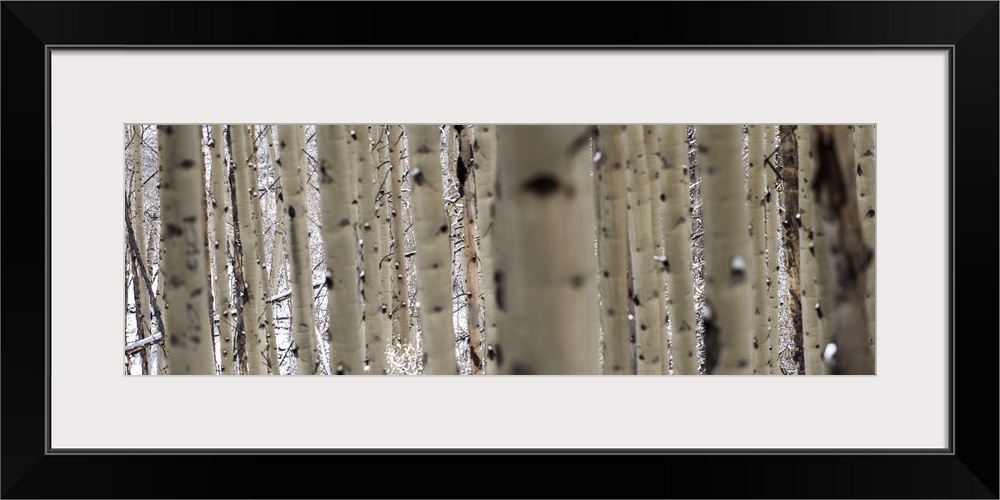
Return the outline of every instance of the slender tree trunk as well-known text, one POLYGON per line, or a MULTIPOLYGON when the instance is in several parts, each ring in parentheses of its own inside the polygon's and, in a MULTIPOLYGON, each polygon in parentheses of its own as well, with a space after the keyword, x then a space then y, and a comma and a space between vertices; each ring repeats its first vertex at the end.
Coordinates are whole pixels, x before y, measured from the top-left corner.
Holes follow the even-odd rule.
POLYGON ((654 247, 652 231, 652 213, 654 206, 651 196, 648 168, 643 140, 643 126, 630 124, 626 129, 628 144, 629 212, 631 258, 634 266, 632 301, 635 305, 635 321, 637 336, 637 373, 641 375, 656 375, 668 373, 663 317, 660 306, 661 297, 657 267, 663 268, 654 259, 654 247))
MULTIPOLYGON (((164 222, 162 216, 162 198, 160 198, 159 226, 157 233, 157 281, 157 289, 154 299, 157 303, 157 309, 161 315, 165 313, 168 305, 166 298, 163 274, 164 266, 164 222)), ((156 127, 157 143, 157 159, 158 175, 157 187, 158 191, 162 188, 164 173, 164 153, 163 146, 165 142, 163 127, 156 127)), ((169 374, 168 350, 165 342, 156 346, 157 374, 164 375, 169 374)), ((158 324, 163 325, 165 318, 158 318, 158 324)), ((166 337, 165 328, 158 333, 166 337)))
POLYGON ((463 226, 464 252, 466 267, 466 289, 469 293, 467 311, 469 338, 471 373, 478 374, 483 371, 483 360, 480 307, 481 309, 478 247, 475 223, 478 217, 476 198, 477 198, 475 165, 477 160, 472 147, 471 130, 464 126, 455 126, 459 136, 459 154, 456 169, 459 183, 463 186, 461 193, 463 200, 463 226))
POLYGON ((750 374, 752 370, 753 325, 752 318, 753 297, 750 282, 752 269, 751 250, 742 171, 740 126, 731 125, 698 127, 699 161, 703 168, 702 185, 704 199, 703 214, 705 231, 706 265, 706 292, 704 320, 705 324, 706 374, 750 374))
POLYGON ((385 345, 391 344, 393 336, 392 319, 389 314, 392 302, 392 290, 393 274, 391 268, 391 245, 387 183, 387 178, 390 172, 386 144, 388 140, 388 132, 385 125, 377 125, 372 130, 372 135, 374 146, 372 153, 372 161, 375 166, 374 173, 377 184, 375 188, 376 196, 376 218, 378 222, 378 277, 380 282, 379 307, 379 325, 382 354, 382 373, 387 372, 387 365, 385 361, 385 345))
MULTIPOLYGON (((143 192, 143 181, 144 173, 142 157, 142 134, 140 125, 133 125, 132 145, 133 149, 133 225, 136 236, 136 242, 138 246, 138 255, 133 255, 133 259, 143 258, 146 254, 145 206, 143 192)), ((138 286, 141 280, 133 278, 137 292, 136 307, 137 341, 151 335, 150 318, 150 298, 144 286, 138 286)), ((140 352, 142 374, 150 374, 147 351, 145 349, 140 352)), ((133 269, 137 271, 142 268, 133 262, 133 269)), ((134 276, 138 276, 137 272, 134 276)))
POLYGON ((391 125, 388 147, 391 170, 389 174, 390 182, 391 218, 392 242, 392 270, 395 276, 393 291, 392 312, 391 317, 395 319, 400 342, 404 347, 410 342, 410 317, 408 303, 408 284, 406 260, 404 254, 404 242, 403 209, 400 185, 403 173, 401 155, 403 147, 402 130, 401 125, 391 125))
POLYGON ((748 209, 750 217, 750 228, 752 251, 752 276, 751 286, 754 296, 754 323, 753 330, 754 374, 770 374, 771 368, 768 348, 770 333, 767 321, 769 304, 767 286, 766 231, 765 227, 766 199, 765 186, 764 141, 763 126, 748 125, 749 152, 748 173, 748 209))
MULTIPOLYGON (((501 313, 497 303, 495 289, 495 261, 496 249, 494 245, 495 228, 496 152, 496 126, 491 124, 482 124, 475 127, 472 148, 475 160, 473 164, 476 192, 475 201, 476 205, 477 231, 479 236, 478 261, 483 278, 481 284, 484 299, 483 318, 479 321, 483 326, 483 335, 482 344, 486 346, 484 365, 488 365, 495 360, 495 351, 492 344, 495 339, 501 313)), ((487 373, 497 373, 491 368, 487 368, 487 373)))
POLYGON ((409 151, 411 198, 417 246, 417 268, 419 317, 423 346, 423 373, 434 375, 457 374, 457 360, 455 352, 455 334, 452 315, 452 285, 451 280, 452 258, 448 216, 443 207, 443 181, 440 162, 440 130, 434 125, 407 126, 409 151))
POLYGON ((800 267, 801 253, 800 237, 801 225, 801 216, 799 208, 799 171, 798 134, 796 125, 780 125, 780 144, 782 164, 781 174, 783 186, 783 204, 782 221, 785 264, 788 282, 788 312, 792 326, 792 358, 798 374, 805 374, 804 343, 803 334, 804 328, 802 303, 801 299, 803 280, 800 267))
MULTIPOLYGON (((654 125, 645 125, 643 139, 649 180, 651 216, 652 220, 652 236, 654 261, 661 264, 665 261, 665 245, 663 223, 663 213, 666 203, 666 198, 660 178, 665 164, 660 151, 661 142, 659 135, 659 127, 654 125)), ((662 265, 654 265, 657 288, 659 292, 658 308, 660 313, 661 325, 658 329, 659 334, 662 338, 663 352, 664 374, 669 373, 670 363, 670 345, 667 330, 668 311, 666 306, 667 288, 667 278, 666 267, 662 265)))
POLYGON ((225 164, 223 137, 223 127, 219 125, 212 125, 209 145, 212 161, 211 177, 212 185, 212 204, 215 239, 213 243, 216 273, 214 283, 217 308, 219 315, 221 374, 225 375, 234 374, 233 330, 231 317, 232 303, 228 262, 228 244, 226 215, 229 211, 225 201, 227 170, 225 164))
POLYGON ((666 199, 664 210, 664 225, 667 260, 663 263, 670 280, 670 292, 668 304, 671 321, 671 349, 674 373, 682 375, 698 375, 699 365, 695 326, 697 322, 695 310, 692 267, 690 175, 688 165, 687 127, 682 125, 661 126, 662 150, 664 162, 661 183, 666 199))
MULTIPOLYGON (((278 162, 281 172, 282 195, 285 203, 285 225, 289 242, 289 256, 290 280, 292 295, 292 332, 295 345, 293 349, 296 359, 298 374, 313 375, 321 373, 316 337, 311 278, 312 270, 309 251, 309 240, 307 222, 307 202, 305 192, 305 185, 302 179, 306 168, 302 157, 304 138, 302 129, 295 125, 280 125, 278 132, 280 156, 278 162)), ((350 178, 347 185, 354 184, 350 178)), ((331 356, 334 351, 331 345, 331 356)))
POLYGON ((237 200, 235 153, 230 127, 224 129, 226 143, 229 148, 231 163, 228 173, 228 177, 230 188, 230 207, 232 215, 233 244, 231 250, 232 269, 236 294, 232 298, 235 314, 234 334, 235 344, 233 348, 235 356, 235 364, 234 371, 242 375, 250 374, 247 358, 247 352, 246 348, 247 340, 244 317, 244 305, 245 300, 243 293, 246 288, 246 281, 243 275, 243 248, 240 233, 240 217, 239 204, 237 200))
MULTIPOLYGON (((285 241, 284 220, 283 214, 284 212, 283 200, 280 194, 280 186, 275 186, 275 221, 273 235, 273 241, 270 265, 269 282, 270 290, 277 291, 279 284, 279 277, 285 261, 284 254, 285 241)), ((278 158, 275 152, 274 145, 274 138, 276 134, 274 127, 269 125, 268 146, 268 152, 275 179, 279 179, 277 163, 278 158)))
POLYGON ((600 263, 600 292, 602 304, 601 314, 603 335, 604 373, 610 375, 623 375, 634 374, 630 323, 628 319, 629 299, 628 263, 629 259, 627 193, 627 166, 628 152, 625 126, 607 125, 600 127, 601 147, 601 157, 595 164, 597 190, 600 209, 598 217, 598 251, 600 263))
POLYGON ((779 237, 782 228, 778 222, 777 198, 775 190, 777 185, 776 159, 775 132, 775 125, 764 125, 765 135, 763 168, 765 175, 765 222, 767 246, 767 260, 766 287, 768 298, 767 320, 769 327, 768 345, 770 374, 781 374, 779 363, 780 339, 778 284, 778 274, 780 267, 778 251, 779 237))
POLYGON ((253 204, 257 191, 249 160, 251 155, 247 140, 246 125, 229 125, 234 155, 236 190, 236 199, 238 206, 240 232, 242 247, 242 263, 245 280, 242 296, 246 342, 245 348, 249 372, 253 375, 261 375, 267 373, 265 307, 260 288, 261 280, 261 272, 258 260, 258 235, 256 231, 257 219, 253 204))
POLYGON ((587 144, 590 130, 587 126, 515 126, 498 126, 497 181, 498 241, 502 241, 496 273, 498 306, 506 312, 493 347, 499 374, 599 374, 598 323, 594 221, 593 188, 587 144))
POLYGON ((351 206, 350 187, 355 177, 349 145, 351 139, 342 125, 317 125, 317 140, 324 249, 326 258, 326 285, 328 297, 330 352, 330 364, 336 374, 363 374, 365 333, 363 324, 358 285, 355 222, 351 206))
POLYGON ((866 271, 873 252, 865 245, 855 190, 850 184, 852 160, 854 159, 853 140, 848 126, 816 126, 815 148, 819 166, 813 187, 821 210, 829 258, 828 269, 832 278, 833 296, 829 314, 833 319, 833 328, 829 339, 835 350, 824 345, 826 361, 832 374, 875 375, 875 365, 869 341, 865 304, 866 271))
POLYGON ((205 277, 203 253, 205 218, 203 207, 204 177, 199 125, 165 125, 163 129, 163 175, 160 186, 161 216, 166 233, 163 238, 164 258, 165 301, 173 306, 165 311, 164 323, 171 374, 215 375, 211 337, 212 333, 204 295, 211 289, 205 277))
POLYGON ((857 178, 857 200, 865 245, 874 252, 866 272, 865 293, 866 312, 868 320, 867 330, 873 358, 876 358, 877 351, 876 338, 876 263, 877 259, 876 232, 876 194, 875 129, 873 125, 862 125, 857 128, 855 135, 855 158, 857 178))
POLYGON ((371 160, 371 149, 368 126, 362 125, 355 128, 359 138, 356 144, 357 154, 355 166, 360 174, 361 184, 359 194, 360 236, 363 251, 362 298, 364 302, 365 351, 368 361, 370 374, 384 374, 386 365, 384 343, 380 317, 381 311, 381 289, 379 264, 381 257, 379 246, 379 221, 376 216, 376 202, 378 187, 375 180, 375 166, 371 160))
POLYGON ((261 299, 260 303, 263 315, 263 321, 260 332, 262 336, 262 350, 266 367, 269 374, 279 374, 277 346, 274 329, 274 316, 273 305, 265 300, 272 295, 272 291, 266 265, 266 256, 264 236, 262 210, 260 200, 259 167, 256 125, 249 125, 247 151, 249 159, 249 170, 251 187, 254 193, 252 200, 252 206, 254 213, 254 225, 257 237, 256 254, 256 265, 259 270, 259 282, 257 286, 261 299))
POLYGON ((799 209, 801 248, 800 246, 801 272, 801 284, 803 336, 803 347, 805 363, 805 374, 810 375, 823 374, 825 370, 822 364, 822 333, 819 316, 820 306, 817 241, 815 227, 822 222, 813 197, 812 185, 815 175, 815 158, 813 148, 813 127, 808 125, 798 125, 799 190, 801 201, 799 209))

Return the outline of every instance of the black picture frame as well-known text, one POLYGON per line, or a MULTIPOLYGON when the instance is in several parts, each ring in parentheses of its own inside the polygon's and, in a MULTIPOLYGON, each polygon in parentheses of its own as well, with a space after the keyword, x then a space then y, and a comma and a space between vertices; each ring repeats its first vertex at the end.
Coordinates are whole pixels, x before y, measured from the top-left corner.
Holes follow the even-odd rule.
MULTIPOLYGON (((18 273, 7 281, 0 355, 2 378, 2 498, 379 497, 535 497, 890 498, 998 498, 997 336, 992 279, 998 254, 991 214, 997 214, 999 83, 998 76, 999 2, 858 2, 552 3, 400 3, 393 16, 380 16, 384 3, 259 2, 4 2, 2 8, 2 150, 7 196, 3 205, 9 238, 2 256, 18 273), (949 218, 951 391, 950 444, 947 451, 926 453, 698 451, 675 453, 534 451, 388 450, 335 455, 281 451, 228 453, 190 450, 184 452, 50 453, 48 437, 48 373, 50 288, 73 285, 51 275, 48 115, 48 60, 53 47, 188 46, 196 47, 411 46, 416 42, 425 47, 504 46, 510 48, 550 47, 598 49, 686 47, 705 48, 839 46, 861 48, 947 47, 950 60, 951 201, 949 218), (277 473, 273 479, 259 477, 263 463, 277 473), (44 279, 20 271, 45 270, 44 279), (460 8, 456 16, 441 11, 460 8)), ((80 324, 81 334, 98 334, 97 326, 80 324)))

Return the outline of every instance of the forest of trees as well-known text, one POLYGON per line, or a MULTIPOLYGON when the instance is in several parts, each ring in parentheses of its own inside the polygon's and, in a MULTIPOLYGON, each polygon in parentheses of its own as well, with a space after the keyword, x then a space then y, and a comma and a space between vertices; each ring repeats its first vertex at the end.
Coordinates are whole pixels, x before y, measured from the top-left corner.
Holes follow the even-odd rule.
POLYGON ((870 125, 126 125, 125 129, 125 374, 417 374, 584 375, 613 374, 874 374, 876 365, 875 222, 875 127, 870 125))

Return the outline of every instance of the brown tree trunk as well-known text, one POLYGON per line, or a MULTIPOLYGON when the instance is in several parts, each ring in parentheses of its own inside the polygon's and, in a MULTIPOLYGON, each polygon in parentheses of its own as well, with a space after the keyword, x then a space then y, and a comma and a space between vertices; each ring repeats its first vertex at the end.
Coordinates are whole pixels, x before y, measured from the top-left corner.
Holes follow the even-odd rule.
POLYGON ((797 373, 804 374, 805 370, 802 331, 803 332, 802 318, 801 289, 798 260, 799 254, 799 238, 798 231, 800 223, 799 219, 798 184, 798 146, 795 132, 797 125, 781 125, 779 130, 781 141, 781 157, 782 161, 781 178, 783 183, 784 207, 782 225, 784 233, 783 242, 788 280, 788 307, 793 330, 792 355, 797 373))
POLYGON ((824 345, 824 358, 831 374, 863 375, 875 375, 875 366, 868 340, 865 298, 866 272, 873 253, 865 246, 855 191, 847 179, 852 179, 849 168, 854 164, 853 142, 847 125, 833 126, 815 126, 814 141, 818 165, 817 173, 812 187, 816 195, 817 205, 822 209, 828 255, 828 267, 831 279, 833 330, 828 339, 836 348, 834 352, 824 345))

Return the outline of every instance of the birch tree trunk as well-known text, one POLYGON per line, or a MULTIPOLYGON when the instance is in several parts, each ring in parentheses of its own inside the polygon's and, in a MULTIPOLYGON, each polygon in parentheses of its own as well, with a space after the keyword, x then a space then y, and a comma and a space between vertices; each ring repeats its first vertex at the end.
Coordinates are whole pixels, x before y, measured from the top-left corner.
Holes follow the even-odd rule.
POLYGON ((376 182, 375 188, 376 198, 375 216, 378 223, 378 244, 377 248, 378 260, 379 298, 379 309, 378 313, 380 337, 381 341, 378 347, 382 351, 380 367, 373 366, 369 367, 369 373, 382 373, 387 372, 387 365, 385 357, 385 345, 392 343, 392 320, 389 314, 392 301, 392 291, 391 250, 388 196, 386 188, 386 183, 389 172, 386 144, 388 137, 385 125, 378 125, 372 128, 372 138, 374 145, 371 155, 376 182))
POLYGON ((866 272, 865 293, 866 310, 868 322, 867 330, 873 358, 876 358, 877 351, 876 336, 876 263, 877 259, 876 232, 876 170, 875 147, 875 129, 873 125, 862 125, 857 128, 855 135, 855 157, 857 177, 857 201, 865 245, 874 252, 866 272))
POLYGON ((458 373, 455 349, 455 334, 452 315, 452 284, 451 277, 452 261, 449 226, 449 219, 443 205, 440 134, 439 128, 432 125, 416 125, 407 127, 409 154, 411 168, 410 173, 411 199, 417 247, 418 312, 423 345, 423 373, 434 375, 450 375, 458 373))
POLYGON ((483 326, 483 337, 482 344, 486 346, 484 363, 488 374, 496 373, 488 366, 496 358, 492 344, 495 339, 501 313, 497 303, 495 289, 495 261, 496 249, 494 244, 496 207, 495 202, 496 178, 496 126, 491 124, 482 124, 475 127, 472 148, 475 159, 474 165, 476 189, 476 202, 477 230, 479 238, 478 261, 483 278, 481 284, 484 300, 483 317, 480 321, 483 326))
MULTIPOLYGON (((164 222, 162 216, 162 198, 161 198, 156 250, 157 272, 157 290, 153 300, 157 302, 157 309, 161 315, 165 313, 167 306, 163 274, 164 252, 164 222)), ((156 126, 157 142, 157 186, 158 192, 162 187, 164 172, 164 153, 165 135, 163 127, 156 126)), ((169 373, 168 352, 165 341, 156 346, 157 375, 165 375, 169 373)), ((165 337, 166 333, 164 327, 164 331, 158 332, 165 337)), ((159 324, 163 324, 165 318, 160 318, 159 324)))
POLYGON ((630 324, 628 318, 629 301, 628 264, 629 257, 627 195, 627 140, 624 126, 601 125, 599 129, 602 143, 600 160, 595 163, 597 189, 600 209, 598 221, 598 251, 600 263, 600 292, 602 304, 601 313, 603 335, 604 375, 626 375, 635 373, 633 359, 630 324))
POLYGON ((799 237, 802 242, 800 249, 801 271, 801 289, 803 346, 805 365, 805 374, 810 375, 823 374, 825 370, 822 364, 822 335, 819 320, 818 258, 815 226, 822 221, 814 201, 812 186, 815 174, 815 159, 813 149, 813 127, 808 125, 798 125, 799 190, 801 201, 799 209, 800 219, 799 237))
MULTIPOLYGON (((142 157, 142 134, 140 125, 133 125, 132 147, 133 151, 133 224, 138 250, 138 256, 133 256, 133 259, 145 258, 146 251, 145 208, 143 192, 144 188, 143 181, 144 173, 142 157)), ((137 287, 136 307, 137 341, 151 335, 150 316, 150 299, 149 294, 145 286, 140 286, 141 278, 135 277, 133 286, 137 287)), ((143 349, 140 353, 142 374, 150 374, 147 350, 143 349)), ((142 269, 149 266, 137 266, 133 263, 136 277, 142 269)))
POLYGON ((328 297, 330 352, 330 364, 336 374, 363 374, 364 360, 364 330, 358 284, 355 223, 351 207, 350 186, 355 178, 353 159, 349 156, 351 139, 342 125, 317 125, 317 139, 324 251, 326 258, 326 285, 328 297))
POLYGON ((748 209, 750 217, 750 230, 752 250, 752 277, 751 286, 754 296, 754 321, 753 332, 754 374, 770 374, 771 370, 769 351, 770 333, 767 321, 769 303, 767 289, 767 251, 765 217, 766 210, 765 189, 764 138, 763 127, 758 125, 748 125, 749 152, 748 173, 748 209))
POLYGON ((829 338, 831 346, 824 345, 824 358, 831 374, 864 375, 875 375, 875 365, 869 340, 865 307, 866 270, 873 252, 865 245, 855 190, 848 180, 853 178, 850 169, 854 158, 853 141, 848 125, 816 126, 815 147, 819 165, 813 188, 822 211, 828 255, 828 270, 832 278, 832 298, 829 310, 833 325, 829 338))
MULTIPOLYGON (((665 163, 662 157, 660 149, 661 141, 659 135, 659 126, 645 125, 643 129, 643 140, 649 180, 653 251, 654 261, 661 264, 665 261, 665 248, 664 231, 662 222, 666 199, 660 179, 665 163)), ((657 289, 659 293, 658 307, 661 324, 658 334, 662 337, 663 351, 664 374, 669 373, 670 363, 670 345, 667 330, 667 320, 669 316, 666 305, 667 283, 666 267, 662 265, 654 265, 657 289)))
POLYGON ((410 342, 410 317, 408 303, 408 286, 407 267, 404 251, 403 209, 400 184, 402 180, 403 170, 401 157, 403 148, 402 129, 401 125, 391 125, 388 147, 391 170, 389 174, 390 182, 391 218, 392 242, 392 270, 395 276, 393 291, 392 309, 393 313, 391 317, 396 320, 396 325, 401 345, 405 347, 410 342))
POLYGON ((779 128, 781 144, 783 201, 784 210, 782 214, 783 242, 786 272, 788 281, 788 309, 793 331, 792 347, 793 351, 792 356, 796 369, 796 373, 805 374, 804 345, 803 334, 804 328, 802 304, 801 300, 803 279, 801 275, 804 270, 800 268, 802 255, 800 242, 801 218, 799 207, 799 173, 798 134, 796 125, 781 125, 779 128))
POLYGON ((467 317, 468 321, 471 373, 478 374, 483 371, 483 363, 480 307, 481 309, 478 247, 475 223, 478 217, 476 200, 477 198, 475 166, 477 159, 472 147, 472 134, 470 128, 463 126, 455 126, 459 139, 459 153, 456 170, 459 184, 464 188, 459 192, 463 199, 463 233, 465 264, 466 262, 465 288, 468 292, 467 317))
POLYGON ((166 232, 163 237, 164 251, 164 274, 166 303, 173 305, 164 312, 165 338, 170 361, 170 372, 174 374, 215 375, 214 355, 212 351, 211 329, 205 296, 210 290, 204 267, 205 213, 203 209, 204 171, 202 159, 200 125, 164 125, 162 134, 163 172, 160 185, 161 219, 166 232))
POLYGON ((666 200, 664 211, 664 226, 667 261, 663 263, 670 280, 668 305, 671 322, 671 349, 674 373, 682 375, 696 375, 699 371, 695 328, 697 320, 695 309, 692 266, 690 175, 687 162, 688 158, 687 127, 683 125, 661 126, 664 166, 660 181, 666 200))
POLYGON ((257 286, 261 299, 260 305, 263 313, 262 336, 262 349, 266 366, 269 374, 281 374, 278 366, 277 345, 275 338, 273 305, 266 300, 272 295, 272 291, 266 265, 266 256, 263 225, 263 220, 260 199, 259 168, 256 126, 250 125, 248 131, 248 141, 247 145, 250 168, 250 180, 254 195, 252 202, 256 235, 256 264, 259 269, 259 282, 257 286))
POLYGON ((365 352, 369 365, 369 374, 383 374, 385 370, 385 353, 380 319, 381 299, 379 264, 381 256, 379 250, 379 221, 376 217, 376 203, 377 187, 375 181, 375 167, 371 160, 371 146, 369 140, 368 125, 355 126, 358 139, 356 143, 357 155, 355 166, 358 170, 361 181, 359 193, 360 239, 362 240, 363 264, 364 271, 361 278, 364 307, 363 322, 365 326, 365 352))
POLYGON ((212 168, 211 172, 212 190, 211 203, 215 235, 213 244, 216 273, 214 282, 216 302, 219 316, 221 374, 226 375, 233 374, 234 365, 233 332, 231 319, 232 303, 229 271, 228 266, 228 244, 226 215, 229 211, 225 201, 227 172, 225 161, 222 125, 212 125, 211 130, 211 139, 208 144, 211 154, 212 168))
POLYGON ((257 191, 250 165, 250 149, 247 144, 247 125, 229 125, 234 155, 236 191, 236 201, 238 205, 240 233, 242 246, 242 263, 245 280, 243 294, 244 325, 246 340, 246 358, 250 375, 262 375, 267 373, 265 311, 265 304, 260 290, 261 274, 258 258, 258 248, 257 217, 253 206, 257 191))
MULTIPOLYGON (((304 139, 302 129, 295 125, 280 125, 278 132, 280 158, 278 162, 281 172, 282 195, 285 203, 285 223, 289 246, 289 265, 292 296, 292 331, 295 345, 293 349, 299 374, 315 375, 321 373, 314 322, 311 275, 312 271, 309 252, 309 241, 307 223, 307 208, 304 183, 302 177, 305 167, 302 157, 304 139)), ((335 352, 331 345, 331 353, 335 352)), ((349 178, 348 185, 352 184, 349 178)))
MULTIPOLYGON (((279 284, 279 277, 285 261, 284 255, 285 241, 284 218, 282 214, 284 213, 283 199, 280 193, 280 186, 275 186, 275 225, 273 233, 273 241, 269 277, 269 286, 271 291, 277 291, 279 284)), ((268 152, 275 179, 279 179, 277 157, 274 147, 274 140, 276 133, 274 127, 269 125, 268 146, 268 152)))
POLYGON ((767 262, 766 285, 768 300, 767 320, 769 327, 768 345, 770 374, 781 374, 779 363, 780 341, 779 308, 779 287, 778 274, 780 267, 778 249, 779 237, 781 229, 777 207, 778 201, 775 190, 777 185, 777 173, 774 167, 776 163, 775 125, 764 125, 765 142, 763 167, 765 174, 765 222, 767 246, 767 262))
POLYGON ((656 375, 668 373, 664 328, 660 305, 661 295, 657 267, 663 268, 654 260, 652 226, 652 213, 654 206, 652 202, 648 168, 643 140, 643 127, 639 125, 627 125, 626 132, 628 143, 628 162, 630 221, 629 219, 631 256, 634 271, 632 300, 635 305, 637 371, 641 375, 656 375))
POLYGON ((493 344, 499 374, 599 374, 598 323, 594 221, 593 186, 590 176, 591 159, 586 147, 590 130, 587 126, 515 126, 498 126, 497 176, 498 241, 502 241, 496 273, 498 306, 505 311, 498 337, 493 344))
POLYGON ((706 374, 748 374, 752 372, 753 317, 752 310, 753 297, 750 285, 751 261, 751 244, 747 229, 748 221, 743 183, 741 153, 741 131, 739 125, 699 126, 698 134, 699 162, 702 167, 703 213, 706 255, 705 310, 703 317, 705 324, 706 374))

